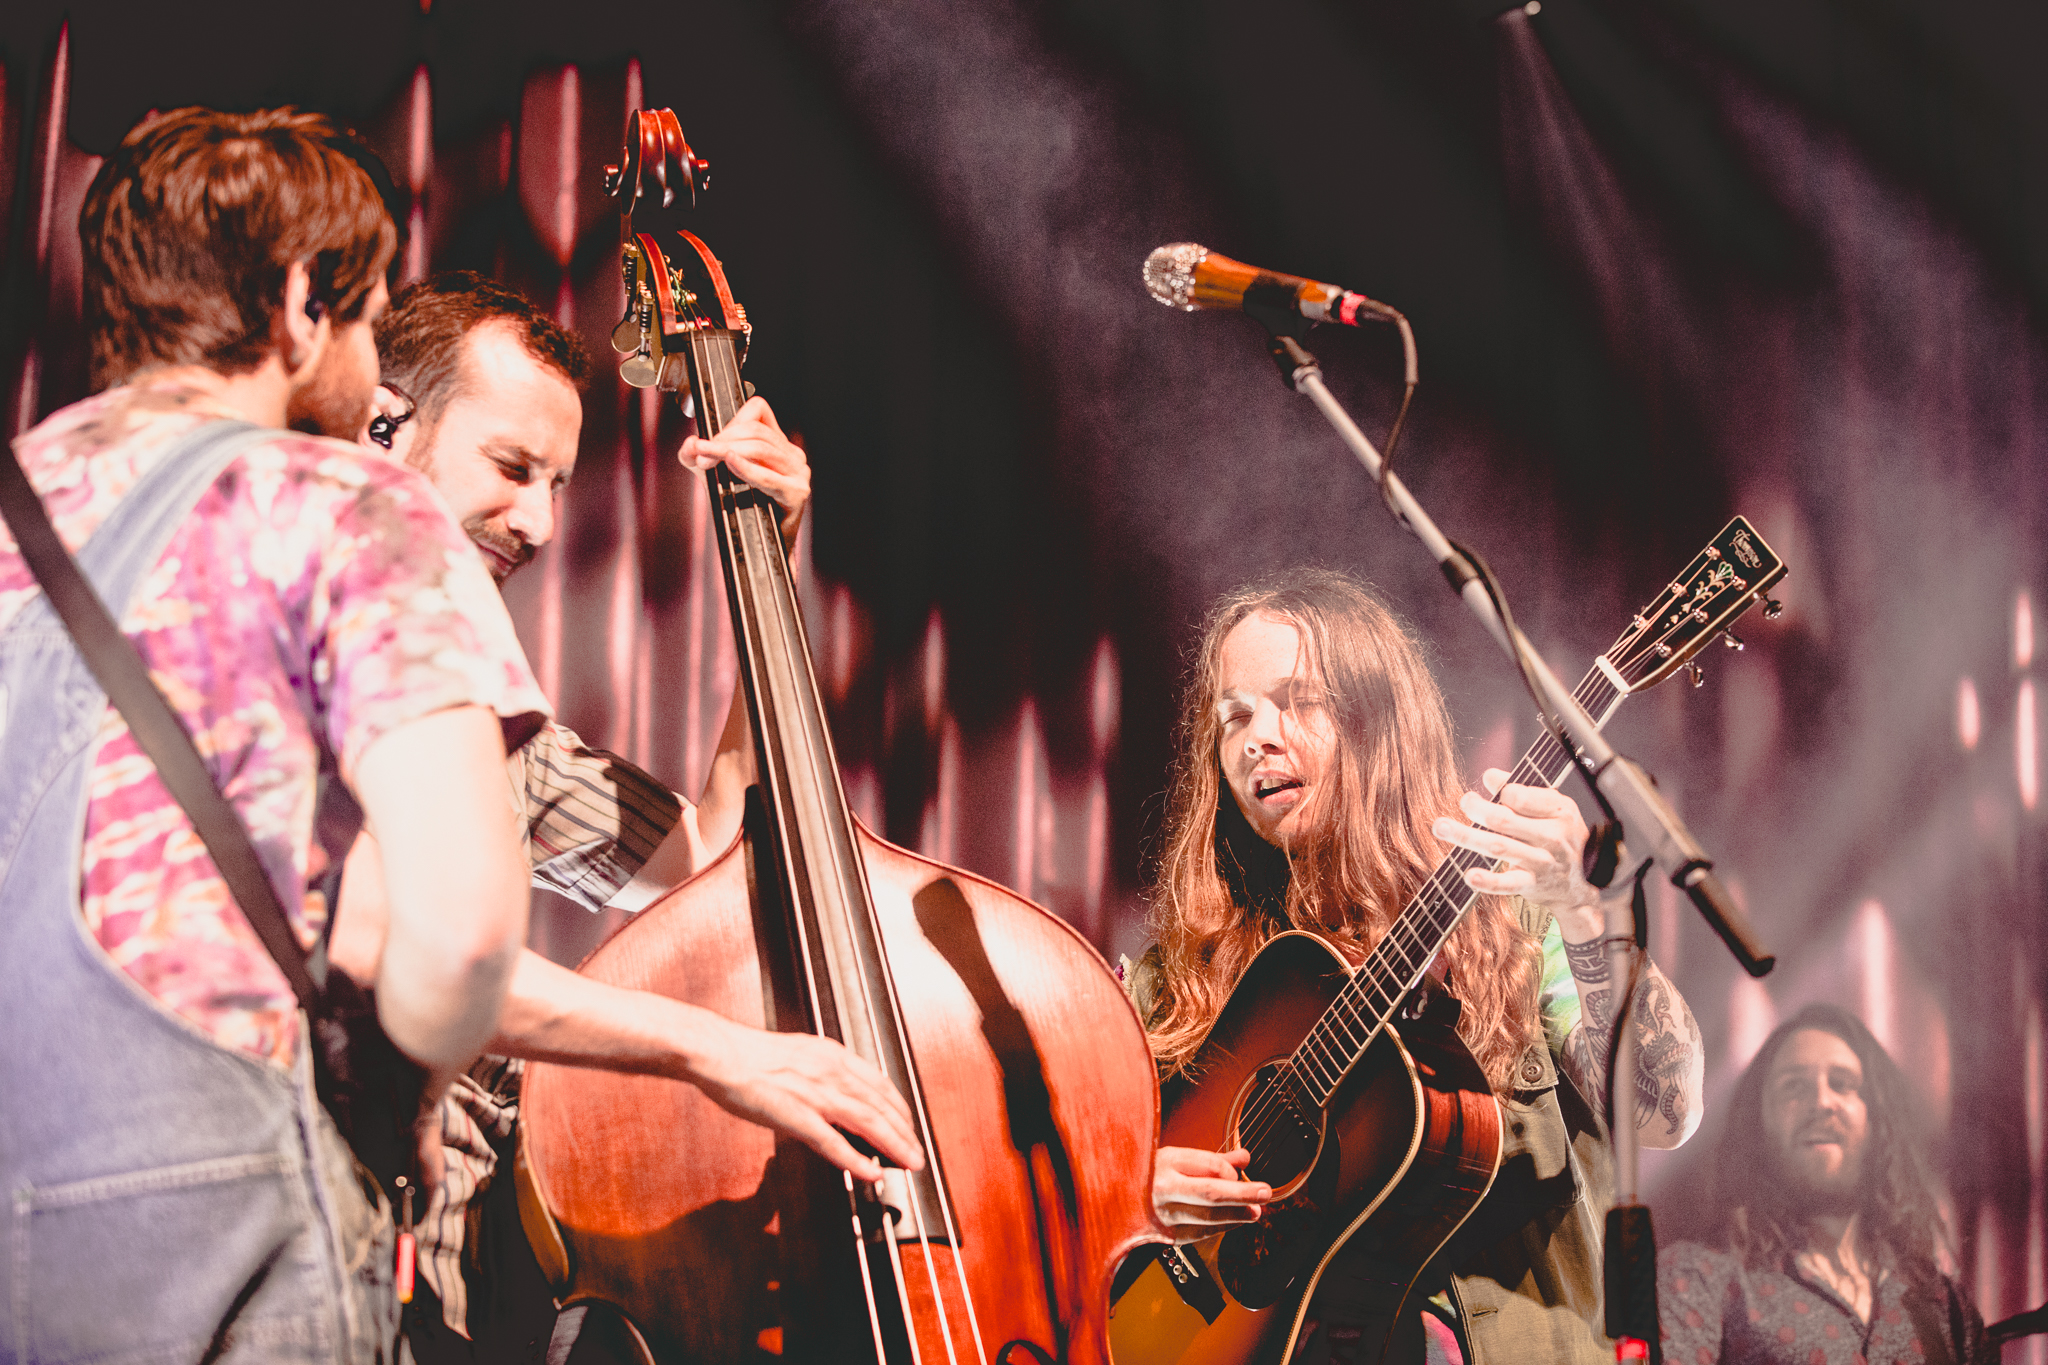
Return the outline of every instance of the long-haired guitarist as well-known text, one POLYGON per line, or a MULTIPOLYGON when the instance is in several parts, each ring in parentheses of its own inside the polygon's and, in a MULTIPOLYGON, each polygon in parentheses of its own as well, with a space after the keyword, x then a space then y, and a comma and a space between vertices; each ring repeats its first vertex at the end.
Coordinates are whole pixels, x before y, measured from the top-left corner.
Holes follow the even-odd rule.
MULTIPOLYGON (((1598 1111, 1616 994, 1600 941, 1604 916, 1579 868, 1586 827, 1573 801, 1551 789, 1506 785, 1494 802, 1460 789, 1449 711, 1414 639, 1370 589, 1341 572, 1302 568, 1225 596, 1211 612, 1185 700, 1161 866, 1153 892, 1157 944, 1134 969, 1130 984, 1166 1074, 1190 1062, 1255 952, 1277 931, 1306 928, 1360 955, 1378 940, 1453 844, 1487 855, 1499 868, 1467 874, 1480 898, 1445 943, 1431 974, 1463 1004, 1457 1029, 1506 1112, 1501 1168, 1491 1190, 1409 1303, 1424 1319, 1396 1336, 1435 1360, 1542 1362, 1611 1359, 1601 1328, 1600 1233, 1611 1190, 1610 1164, 1598 1111)), ((1648 966, 1637 995, 1634 1118, 1645 1145, 1676 1147, 1698 1126, 1704 1065, 1700 1033, 1686 1004, 1662 973, 1648 966)), ((1154 1202, 1163 1222, 1186 1241, 1259 1217, 1272 1189, 1238 1177, 1247 1155, 1168 1147, 1160 1152, 1154 1202)), ((1360 1309, 1375 1268, 1340 1250, 1316 1286, 1294 1360, 1376 1359, 1382 1339, 1360 1309)))

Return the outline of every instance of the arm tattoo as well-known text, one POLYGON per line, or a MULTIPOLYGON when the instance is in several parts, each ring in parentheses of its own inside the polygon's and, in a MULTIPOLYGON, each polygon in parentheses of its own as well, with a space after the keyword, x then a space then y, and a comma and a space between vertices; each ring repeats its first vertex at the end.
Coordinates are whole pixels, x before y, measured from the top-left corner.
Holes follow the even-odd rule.
MULTIPOLYGON (((1703 1051, 1703 1039, 1695 1019, 1682 998, 1653 964, 1644 964, 1631 1016, 1636 1050, 1632 1089, 1639 1122, 1662 1120, 1668 1137, 1680 1136, 1697 1099, 1693 1092, 1693 1064, 1703 1051)), ((1564 1061, 1575 1084, 1590 1098, 1604 1093, 1609 1065, 1616 1003, 1610 966, 1601 946, 1566 944, 1566 955, 1581 997, 1581 1021, 1566 1040, 1564 1061)))
POLYGON ((1606 984, 1610 979, 1610 966, 1606 953, 1606 941, 1597 939, 1583 944, 1564 943, 1564 952, 1573 977, 1582 987, 1606 984))

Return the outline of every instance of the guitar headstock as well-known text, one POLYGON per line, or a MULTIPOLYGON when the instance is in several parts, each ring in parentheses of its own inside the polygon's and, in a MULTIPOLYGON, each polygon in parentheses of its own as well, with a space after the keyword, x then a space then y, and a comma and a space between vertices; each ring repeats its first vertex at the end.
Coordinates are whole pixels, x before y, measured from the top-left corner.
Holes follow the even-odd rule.
MULTIPOLYGON (((1696 687, 1701 677, 1694 658, 1712 638, 1756 605, 1762 604, 1766 618, 1775 618, 1782 608, 1765 594, 1788 573, 1785 564, 1745 519, 1736 516, 1647 607, 1640 611, 1604 657, 1632 693, 1653 687, 1683 667, 1690 667, 1696 687)), ((1741 642, 1729 633, 1727 643, 1740 650, 1741 642)))
POLYGON ((634 212, 643 199, 658 199, 661 208, 674 206, 678 184, 688 190, 690 207, 708 185, 709 163, 690 148, 672 109, 630 113, 619 165, 605 167, 605 191, 621 210, 621 267, 626 309, 611 338, 614 350, 624 357, 620 376, 630 385, 684 393, 693 389, 684 352, 686 336, 693 332, 728 332, 734 335, 735 361, 743 360, 750 329, 744 310, 734 301, 721 264, 700 238, 676 228, 635 231, 634 212))

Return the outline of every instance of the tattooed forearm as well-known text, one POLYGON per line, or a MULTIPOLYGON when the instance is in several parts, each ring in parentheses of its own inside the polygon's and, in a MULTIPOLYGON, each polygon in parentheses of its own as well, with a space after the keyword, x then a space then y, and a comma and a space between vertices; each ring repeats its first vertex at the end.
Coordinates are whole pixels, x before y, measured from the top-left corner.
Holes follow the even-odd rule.
MULTIPOLYGON (((1637 1125, 1649 1141, 1673 1145, 1683 1140, 1696 1121, 1703 1077, 1703 1040, 1697 1024, 1682 997, 1653 964, 1645 964, 1631 1015, 1635 1046, 1635 1075, 1631 1078, 1637 1125)), ((1566 955, 1580 994, 1581 1020, 1566 1041, 1564 1062, 1575 1083, 1590 1097, 1605 1093, 1617 993, 1603 946, 1566 944, 1566 955)))
POLYGON ((1641 989, 1637 1007, 1639 1014, 1636 1061, 1639 1127, 1656 1133, 1661 1119, 1661 1135, 1674 1144, 1683 1140, 1697 1120, 1704 1074, 1704 1051, 1702 1033, 1685 1001, 1662 974, 1653 970, 1641 989))
POLYGON ((1581 1020, 1567 1038, 1564 1060, 1574 1082, 1584 1095, 1596 1098, 1604 1093, 1610 1055, 1613 1023, 1613 993, 1604 985, 1591 989, 1582 981, 1580 988, 1581 1020))
POLYGON ((1596 939, 1583 943, 1564 943, 1564 950, 1567 962, 1575 981, 1579 984, 1583 999, 1586 987, 1609 983, 1611 967, 1607 957, 1607 940, 1596 939))

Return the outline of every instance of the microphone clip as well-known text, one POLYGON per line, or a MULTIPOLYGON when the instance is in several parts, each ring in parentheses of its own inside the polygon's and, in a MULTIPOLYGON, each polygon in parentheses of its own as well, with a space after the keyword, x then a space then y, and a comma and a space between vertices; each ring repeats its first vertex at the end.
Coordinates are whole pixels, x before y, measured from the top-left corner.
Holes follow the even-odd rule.
POLYGON ((1320 376, 1320 365, 1316 357, 1305 349, 1293 335, 1276 331, 1269 335, 1268 350, 1279 371, 1284 383, 1292 390, 1300 392, 1304 381, 1310 375, 1320 376))
POLYGON ((1269 276, 1262 276, 1244 289, 1241 311, 1258 322, 1276 337, 1304 338, 1314 324, 1302 314, 1296 289, 1269 276))
POLYGON ((1319 371, 1319 361, 1299 343, 1314 324, 1300 313, 1295 290, 1270 277, 1262 277, 1244 289, 1241 310, 1265 328, 1269 334, 1268 348, 1285 384, 1298 393, 1303 374, 1308 371, 1319 371))

